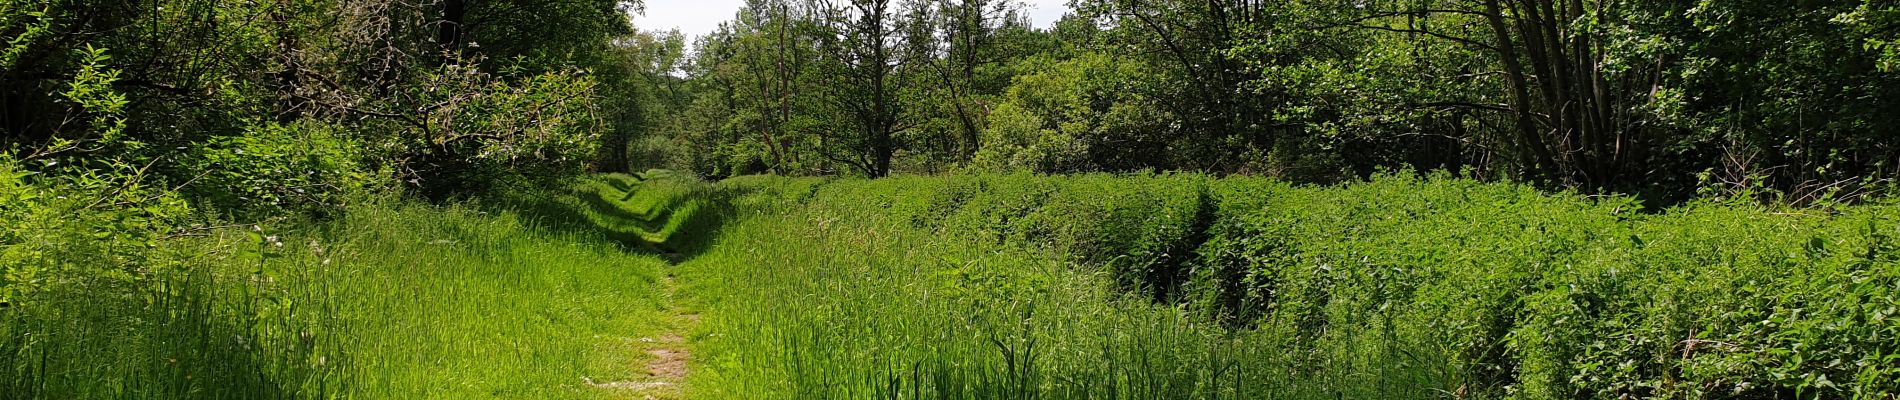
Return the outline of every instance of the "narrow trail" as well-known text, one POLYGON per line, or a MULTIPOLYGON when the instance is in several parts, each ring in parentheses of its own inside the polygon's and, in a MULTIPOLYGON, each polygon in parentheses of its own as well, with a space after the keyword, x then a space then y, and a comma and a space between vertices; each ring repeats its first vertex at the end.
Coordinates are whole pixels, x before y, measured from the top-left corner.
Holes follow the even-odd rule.
POLYGON ((651 400, 673 400, 685 398, 685 382, 690 370, 692 354, 688 337, 700 320, 700 316, 682 306, 679 285, 672 269, 678 266, 669 264, 666 276, 659 282, 666 316, 660 323, 660 328, 650 336, 638 338, 627 351, 644 353, 639 359, 644 363, 645 376, 626 381, 597 382, 589 378, 584 378, 588 385, 599 388, 631 391, 627 398, 651 400))
POLYGON ((683 386, 690 369, 692 354, 686 337, 700 321, 700 316, 682 307, 677 279, 672 269, 678 266, 674 264, 670 266, 663 283, 665 304, 669 317, 657 338, 647 338, 642 341, 653 345, 644 351, 650 356, 645 369, 654 381, 665 384, 646 390, 644 394, 646 399, 672 399, 683 398, 683 386))
POLYGON ((609 180, 593 198, 596 224, 623 240, 657 252, 666 263, 663 277, 657 284, 665 317, 658 321, 658 328, 648 336, 637 338, 627 350, 639 354, 636 362, 645 363, 640 370, 646 374, 626 381, 598 382, 585 378, 587 385, 599 388, 628 391, 626 398, 653 400, 676 400, 685 398, 685 386, 692 364, 690 335, 701 320, 699 314, 684 305, 685 299, 677 275, 677 269, 686 256, 668 248, 671 233, 665 225, 677 210, 665 201, 640 201, 635 198, 644 194, 640 188, 644 180, 609 180))

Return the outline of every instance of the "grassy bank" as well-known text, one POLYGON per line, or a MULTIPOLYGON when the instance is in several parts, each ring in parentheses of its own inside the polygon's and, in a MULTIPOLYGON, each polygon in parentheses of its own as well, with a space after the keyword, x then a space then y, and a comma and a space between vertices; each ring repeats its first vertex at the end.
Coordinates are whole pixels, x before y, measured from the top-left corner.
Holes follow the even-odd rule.
POLYGON ((1262 180, 1163 175, 1052 177, 1013 176, 909 177, 870 181, 743 177, 717 184, 728 221, 704 252, 680 266, 708 314, 699 334, 704 370, 694 376, 699 394, 715 398, 1888 398, 1900 389, 1900 320, 1900 266, 1894 253, 1900 210, 1885 204, 1803 211, 1707 202, 1648 214, 1626 199, 1544 194, 1526 187, 1458 180, 1390 178, 1340 187, 1294 187, 1262 180))

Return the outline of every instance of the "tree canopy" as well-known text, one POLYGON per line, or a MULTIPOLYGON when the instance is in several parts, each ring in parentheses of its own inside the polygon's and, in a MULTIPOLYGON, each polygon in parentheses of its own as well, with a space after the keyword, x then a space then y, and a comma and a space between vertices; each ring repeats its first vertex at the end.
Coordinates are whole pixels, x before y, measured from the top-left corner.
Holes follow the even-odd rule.
POLYGON ((1656 201, 1675 201, 1708 189, 1753 190, 1800 202, 1856 194, 1891 178, 1898 151, 1890 144, 1900 105, 1900 75, 1896 75, 1896 4, 1882 0, 1812 2, 1521 0, 1283 1, 1084 0, 1052 28, 1031 28, 1020 4, 1005 0, 821 1, 752 1, 731 23, 701 41, 682 84, 689 99, 660 136, 681 138, 652 163, 717 177, 748 173, 881 175, 979 169, 1019 169, 1050 173, 1155 169, 1267 175, 1305 183, 1359 179, 1383 170, 1442 171, 1584 191, 1636 193, 1656 201))

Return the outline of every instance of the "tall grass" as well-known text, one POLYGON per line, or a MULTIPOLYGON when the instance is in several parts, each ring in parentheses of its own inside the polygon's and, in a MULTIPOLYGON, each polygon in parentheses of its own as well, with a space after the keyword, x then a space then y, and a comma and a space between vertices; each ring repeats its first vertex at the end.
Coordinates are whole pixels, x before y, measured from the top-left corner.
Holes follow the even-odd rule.
POLYGON ((602 176, 576 186, 574 195, 515 198, 512 210, 383 202, 353 207, 342 220, 282 230, 219 229, 200 237, 154 241, 144 250, 94 255, 91 235, 12 245, 0 257, 64 246, 75 256, 35 258, 57 268, 43 278, 8 275, 2 282, 36 288, 0 311, 0 398, 609 398, 639 395, 601 383, 645 381, 639 357, 680 306, 659 293, 670 271, 702 322, 690 333, 694 363, 685 394, 710 399, 1376 399, 1459 398, 1892 399, 1900 388, 1900 209, 1886 204, 1803 210, 1709 201, 1660 212, 1640 210, 1631 199, 1552 194, 1517 185, 1438 178, 1393 177, 1336 187, 1295 187, 1267 180, 1190 175, 902 177, 878 180, 748 177, 712 184, 662 174, 602 176))
MULTIPOLYGON (((932 178, 906 178, 877 182, 855 181, 817 182, 758 178, 724 184, 747 193, 752 209, 734 211, 743 217, 717 237, 709 252, 681 266, 693 292, 710 312, 700 334, 707 372, 693 376, 701 395, 711 398, 1089 399, 1372 398, 1429 398, 1444 393, 1428 360, 1409 359, 1397 352, 1377 353, 1374 359, 1329 361, 1371 363, 1359 369, 1325 369, 1282 347, 1264 332, 1227 329, 1188 309, 1155 303, 1152 296, 1133 290, 1110 269, 1078 267, 1068 255, 1086 250, 1104 255, 1100 240, 1161 239, 1160 243, 1127 244, 1157 252, 1171 247, 1166 238, 1140 237, 1140 232, 1118 232, 1105 236, 1017 211, 1050 207, 1078 219, 1088 212, 1126 215, 1152 210, 1185 211, 1185 216, 1139 215, 1141 221, 1194 221, 1194 210, 1111 209, 1050 199, 1067 198, 1055 181, 1023 178, 1025 187, 999 188, 993 182, 932 178), (1033 238, 1066 241, 1066 245, 1035 244, 1033 238)), ((1170 255, 1123 255, 1110 263, 1134 269, 1170 255)), ((1180 202, 1197 203, 1196 177, 1154 185, 1159 188, 1185 182, 1180 202)), ((1103 191, 1131 206, 1167 199, 1103 191)), ((1085 177, 1075 187, 1104 183, 1085 177)), ((1165 227, 1156 232, 1169 236, 1180 230, 1165 227)))
POLYGON ((1739 203, 1704 203, 1647 213, 1629 199, 1550 194, 1519 185, 1397 177, 1337 187, 1294 187, 1265 180, 1174 175, 1074 177, 1000 176, 904 177, 873 181, 753 177, 719 183, 729 221, 703 254, 680 267, 708 314, 698 337, 705 366, 693 386, 708 398, 1064 399, 1615 398, 1892 398, 1900 389, 1900 276, 1900 208, 1882 204, 1815 210, 1778 209, 1739 203))
POLYGON ((632 394, 587 383, 641 380, 642 337, 652 335, 663 317, 657 284, 663 261, 589 234, 542 225, 511 212, 487 213, 463 206, 441 207, 385 202, 352 208, 343 220, 284 230, 217 229, 205 237, 168 240, 157 245, 124 281, 103 277, 76 279, 0 311, 0 398, 622 398, 632 394))

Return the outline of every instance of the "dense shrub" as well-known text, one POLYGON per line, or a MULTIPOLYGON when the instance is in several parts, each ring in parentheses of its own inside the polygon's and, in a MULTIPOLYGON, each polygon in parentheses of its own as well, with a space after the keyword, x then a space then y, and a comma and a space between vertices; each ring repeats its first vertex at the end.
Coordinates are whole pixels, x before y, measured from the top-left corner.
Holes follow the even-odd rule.
POLYGON ((175 224, 190 213, 184 201, 163 189, 142 185, 137 172, 121 171, 117 173, 66 177, 45 177, 25 171, 4 154, 0 154, 0 302, 9 302, 45 291, 60 290, 82 292, 92 285, 127 287, 141 282, 153 265, 145 261, 147 250, 172 231, 175 224))
POLYGON ((362 136, 374 166, 389 168, 419 194, 434 199, 461 198, 524 185, 551 188, 583 173, 588 162, 595 160, 601 123, 594 99, 598 83, 582 71, 567 70, 517 77, 485 73, 472 66, 457 65, 426 73, 422 82, 396 98, 411 103, 394 106, 420 110, 418 114, 401 113, 392 119, 359 121, 352 128, 362 136))
POLYGON ((210 210, 222 210, 240 219, 251 220, 288 213, 323 215, 342 210, 349 196, 377 183, 380 177, 363 166, 359 143, 343 136, 336 127, 308 121, 289 125, 271 123, 251 128, 242 135, 213 138, 196 149, 194 156, 184 162, 184 170, 201 172, 187 188, 210 210))
POLYGON ((1388 177, 1371 183, 1342 187, 1276 191, 1258 207, 1226 214, 1203 249, 1193 288, 1200 306, 1241 327, 1277 332, 1292 347, 1314 352, 1351 351, 1367 337, 1380 337, 1419 352, 1436 350, 1470 390, 1531 398, 1608 397, 1772 397, 1879 398, 1895 391, 1896 323, 1887 316, 1896 305, 1895 265, 1882 249, 1892 247, 1893 208, 1885 206, 1854 208, 1834 216, 1818 211, 1772 210, 1737 204, 1705 204, 1644 216, 1630 199, 1547 196, 1525 187, 1445 179, 1426 181, 1388 177))
POLYGON ((999 103, 987 116, 988 125, 982 134, 981 148, 973 156, 970 165, 981 170, 1002 171, 1069 172, 1107 170, 1124 171, 1165 162, 1165 151, 1178 131, 1166 123, 1173 117, 1146 93, 1153 90, 1142 78, 1153 73, 1147 65, 1096 53, 1089 53, 1067 60, 1033 58, 1018 67, 1029 72, 1015 77, 999 103))
MULTIPOLYGON (((163 343, 208 345, 169 349, 171 360, 212 359, 235 366, 251 366, 223 356, 228 349, 204 341, 214 337, 230 338, 230 327, 210 323, 197 293, 176 286, 189 270, 181 255, 200 253, 168 239, 182 232, 174 226, 190 212, 185 202, 166 188, 145 186, 140 170, 54 177, 26 172, 4 154, 0 154, 0 398, 72 397, 85 393, 67 384, 84 381, 92 393, 164 393, 166 388, 131 387, 129 374, 193 373, 177 366, 151 363, 149 359, 99 359, 163 343)), ((243 374, 204 374, 201 369, 196 376, 207 385, 234 384, 243 374)))

